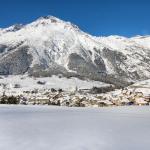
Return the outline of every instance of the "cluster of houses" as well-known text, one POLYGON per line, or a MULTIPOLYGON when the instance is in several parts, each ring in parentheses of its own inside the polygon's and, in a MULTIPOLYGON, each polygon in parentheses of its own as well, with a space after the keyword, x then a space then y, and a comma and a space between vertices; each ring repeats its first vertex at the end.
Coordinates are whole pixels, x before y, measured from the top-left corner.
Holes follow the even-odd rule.
POLYGON ((58 94, 53 97, 53 95, 50 99, 50 102, 56 104, 58 104, 63 106, 67 106, 74 107, 72 106, 79 107, 95 107, 114 106, 123 106, 128 105, 126 106, 133 105, 140 105, 138 106, 146 105, 150 105, 150 95, 145 95, 141 92, 136 92, 133 90, 126 89, 122 90, 118 90, 118 92, 111 92, 99 94, 81 93, 77 92, 73 93, 64 93, 58 94))
POLYGON ((114 93, 116 92, 112 92, 105 94, 107 98, 105 99, 110 99, 113 104, 117 106, 130 105, 140 105, 138 106, 146 105, 150 105, 150 93, 148 94, 147 92, 146 96, 143 92, 137 91, 134 89, 121 89, 123 90, 118 90, 118 92, 114 93))
MULTIPOLYGON (((34 105, 56 105, 60 106, 77 107, 95 107, 114 106, 135 105, 150 105, 150 94, 145 95, 141 92, 136 92, 136 90, 126 89, 119 90, 103 93, 92 93, 90 89, 88 90, 75 88, 75 90, 73 91, 64 91, 61 89, 57 89, 57 90, 53 88, 49 89, 36 89, 27 91, 21 90, 20 90, 18 85, 15 86, 17 86, 15 90, 8 90, 3 85, 4 89, 2 93, 1 91, 0 99, 0 103, 8 104, 6 103, 10 102, 11 104, 15 104, 34 105)), ((98 91, 100 90, 95 90, 98 91)))
POLYGON ((6 90, 2 96, 1 94, 0 101, 5 96, 6 101, 7 100, 6 96, 10 99, 11 96, 13 96, 13 103, 14 101, 14 96, 17 99, 19 104, 30 105, 55 105, 59 106, 78 107, 96 107, 115 106, 134 105, 150 105, 150 95, 145 95, 141 92, 136 92, 133 90, 126 89, 110 92, 98 94, 92 94, 88 92, 83 92, 82 90, 78 91, 76 90, 72 92, 68 92, 61 89, 56 90, 52 88, 53 89, 46 89, 40 90, 36 89, 31 91, 23 91, 20 93, 14 91, 14 92, 8 94, 6 90))

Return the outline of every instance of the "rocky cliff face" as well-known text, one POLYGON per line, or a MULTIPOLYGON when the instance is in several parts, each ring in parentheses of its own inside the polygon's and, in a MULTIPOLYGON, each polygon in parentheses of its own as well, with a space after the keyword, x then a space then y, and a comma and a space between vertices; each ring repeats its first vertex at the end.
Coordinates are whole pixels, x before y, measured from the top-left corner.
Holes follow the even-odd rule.
POLYGON ((78 27, 74 25, 69 22, 65 22, 57 18, 50 16, 46 17, 42 17, 35 21, 29 24, 25 25, 15 25, 5 29, 0 29, 0 74, 21 74, 28 73, 32 75, 41 76, 49 76, 53 74, 63 74, 66 76, 73 76, 84 77, 92 79, 99 80, 109 83, 112 83, 120 86, 125 85, 132 81, 146 79, 150 77, 150 36, 144 37, 140 36, 131 38, 119 37, 120 36, 98 37, 94 37, 88 34, 81 31, 78 27))

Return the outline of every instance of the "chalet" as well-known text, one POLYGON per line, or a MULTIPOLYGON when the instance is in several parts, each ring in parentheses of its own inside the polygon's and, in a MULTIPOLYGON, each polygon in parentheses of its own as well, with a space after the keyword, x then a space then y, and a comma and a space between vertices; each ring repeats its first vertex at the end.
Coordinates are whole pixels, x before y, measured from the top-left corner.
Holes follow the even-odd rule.
POLYGON ((145 101, 149 103, 150 105, 150 95, 146 95, 148 96, 144 96, 145 101))
POLYGON ((129 99, 125 98, 123 98, 120 100, 120 104, 123 105, 129 105, 130 102, 129 99))
POLYGON ((113 104, 111 101, 107 100, 102 100, 104 101, 99 101, 98 104, 99 107, 110 106, 114 105, 113 104))
POLYGON ((144 98, 140 97, 141 98, 136 98, 135 100, 135 104, 140 106, 147 105, 148 105, 148 101, 147 103, 144 98))
POLYGON ((145 95, 141 92, 135 92, 137 98, 138 97, 143 97, 145 95))

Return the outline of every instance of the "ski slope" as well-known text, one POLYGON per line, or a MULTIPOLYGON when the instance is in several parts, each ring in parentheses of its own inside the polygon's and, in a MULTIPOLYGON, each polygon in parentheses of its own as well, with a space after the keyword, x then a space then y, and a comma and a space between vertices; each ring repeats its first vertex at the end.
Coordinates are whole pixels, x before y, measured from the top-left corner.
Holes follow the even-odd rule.
POLYGON ((34 107, 34 106, 5 106, 0 105, 0 150, 142 150, 150 150, 149 138, 150 139, 150 107, 129 107, 107 108, 96 109, 82 108, 51 107, 43 106, 44 107, 38 106, 34 107))

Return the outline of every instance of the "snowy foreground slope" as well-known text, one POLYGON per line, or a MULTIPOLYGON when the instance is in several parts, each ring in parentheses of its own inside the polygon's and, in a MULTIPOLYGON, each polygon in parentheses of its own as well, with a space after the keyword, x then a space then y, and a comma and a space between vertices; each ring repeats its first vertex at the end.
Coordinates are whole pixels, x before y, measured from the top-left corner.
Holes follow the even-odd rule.
POLYGON ((29 106, 0 106, 0 149, 3 150, 142 150, 150 150, 149 138, 150 140, 150 107, 126 107, 110 108, 92 109, 82 108, 48 107, 42 106, 44 107, 35 106, 37 107, 29 106))
POLYGON ((62 74, 65 76, 74 76, 87 77, 91 79, 101 80, 102 81, 120 86, 124 86, 128 85, 131 81, 135 81, 149 78, 150 74, 150 67, 149 69, 150 61, 150 36, 141 36, 130 38, 121 37, 117 36, 101 37, 95 37, 83 32, 75 25, 69 22, 66 22, 54 17, 50 16, 45 16, 47 17, 42 17, 31 23, 26 25, 15 25, 5 29, 0 29, 0 75, 17 74, 22 74, 27 73, 36 76, 49 76, 55 74, 62 74))

